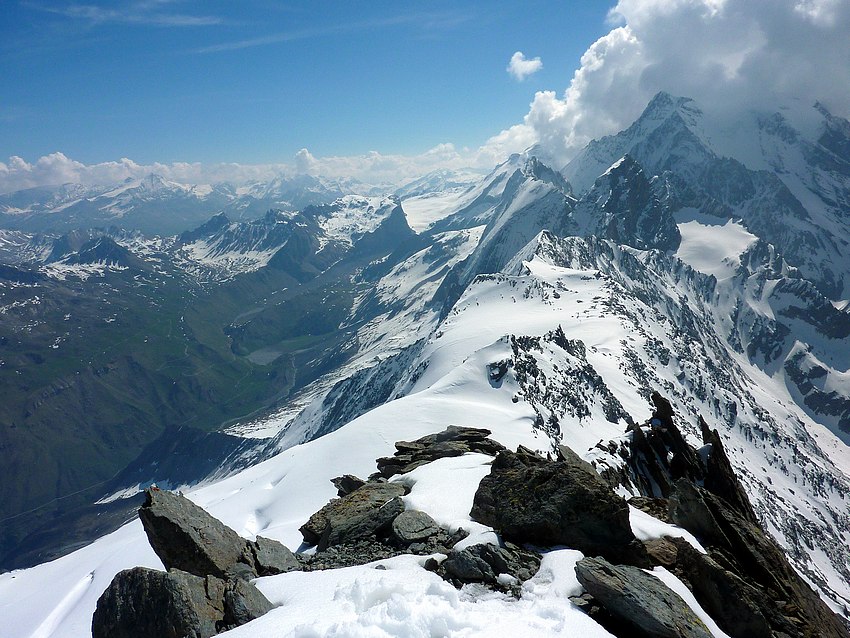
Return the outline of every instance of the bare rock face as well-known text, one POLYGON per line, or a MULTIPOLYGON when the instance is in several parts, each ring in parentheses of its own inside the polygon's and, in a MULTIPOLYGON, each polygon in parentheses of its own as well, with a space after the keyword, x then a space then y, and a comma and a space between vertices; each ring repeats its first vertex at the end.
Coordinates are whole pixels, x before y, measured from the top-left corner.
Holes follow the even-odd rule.
POLYGON ((341 498, 332 500, 308 520, 300 529, 305 542, 311 545, 317 545, 320 551, 337 544, 367 537, 390 524, 405 509, 400 497, 404 494, 404 486, 392 483, 370 482, 341 498))
POLYGON ((212 575, 224 579, 237 563, 244 563, 253 569, 253 558, 246 546, 246 541, 233 530, 189 500, 175 493, 151 488, 146 491, 146 500, 138 513, 151 545, 167 569, 177 569, 200 576, 212 575))
POLYGON ((577 563, 575 569, 579 582, 611 615, 620 621, 633 627, 633 636, 667 638, 711 638, 711 633, 680 596, 674 592, 658 579, 635 567, 611 564, 600 558, 584 558, 577 563))
POLYGON ((224 581, 213 577, 204 578, 176 570, 168 573, 141 567, 119 572, 99 599, 92 623, 92 638, 152 638, 173 637, 208 638, 218 632, 217 626, 224 618, 223 596, 225 587, 224 581))
POLYGON ((559 461, 549 461, 521 447, 518 452, 502 451, 494 460, 490 474, 481 479, 470 514, 473 519, 493 527, 508 541, 546 546, 565 545, 591 555, 599 554, 616 561, 642 565, 648 564, 644 548, 635 538, 630 527, 628 505, 582 461, 562 452, 559 461))

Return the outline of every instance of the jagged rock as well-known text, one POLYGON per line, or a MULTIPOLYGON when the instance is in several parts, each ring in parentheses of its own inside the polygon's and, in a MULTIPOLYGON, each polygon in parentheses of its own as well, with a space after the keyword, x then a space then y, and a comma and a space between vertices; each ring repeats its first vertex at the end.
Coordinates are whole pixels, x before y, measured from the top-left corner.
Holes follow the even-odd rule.
POLYGON ((460 550, 453 550, 438 568, 444 578, 458 586, 468 583, 484 583, 492 586, 499 585, 508 590, 511 583, 517 584, 529 579, 537 572, 540 564, 539 556, 515 546, 500 547, 486 543, 474 545, 460 550), (508 579, 500 581, 499 575, 508 575, 508 579))
POLYGON ((138 567, 118 573, 98 600, 92 621, 92 638, 157 638, 170 637, 207 638, 217 633, 217 625, 224 617, 224 582, 214 577, 202 578, 176 569, 168 573, 142 567, 138 567))
POLYGON ((753 524, 757 524, 757 520, 751 504, 731 465, 717 430, 710 430, 702 417, 699 417, 699 423, 704 444, 711 446, 707 457, 705 479, 703 485, 707 490, 722 498, 742 516, 753 524))
MULTIPOLYGON (((682 539, 671 539, 668 543, 675 545, 677 552, 676 565, 691 588, 699 603, 723 630, 733 636, 744 636, 750 638, 772 638, 771 625, 760 610, 757 601, 763 594, 730 571, 724 568, 711 557, 700 553, 682 539)), ((774 618, 774 624, 780 619, 774 618)))
POLYGON ((300 565, 295 556, 290 550, 279 542, 272 539, 257 536, 254 542, 249 541, 248 545, 253 552, 256 575, 261 576, 274 575, 300 569, 300 565))
POLYGON ((398 484, 370 482, 353 492, 339 499, 334 499, 313 515, 300 529, 305 542, 311 545, 318 545, 320 552, 329 546, 369 536, 391 523, 405 508, 400 498, 404 493, 404 487, 398 484))
POLYGON ((146 492, 146 500, 138 512, 151 545, 167 569, 177 569, 200 576, 213 575, 223 579, 239 563, 245 563, 253 569, 253 558, 245 540, 233 530, 184 497, 174 493, 150 487, 146 492))
POLYGON ((365 485, 365 481, 353 475, 347 474, 342 476, 331 479, 331 481, 338 490, 338 496, 345 496, 365 485))
POLYGON ((611 564, 601 558, 584 558, 577 563, 575 569, 579 582, 610 614, 624 622, 632 625, 638 631, 635 635, 663 638, 711 638, 711 634, 703 623, 679 596, 658 579, 635 567, 611 564))
POLYGON ((622 562, 649 565, 642 545, 635 538, 630 527, 628 506, 623 498, 616 495, 607 484, 581 464, 571 460, 549 461, 521 448, 516 452, 501 451, 492 464, 490 474, 483 478, 475 495, 471 515, 473 519, 493 527, 506 539, 519 543, 530 543, 542 546, 564 545, 578 549, 587 554, 600 554, 622 562))
POLYGON ((247 623, 265 614, 274 607, 263 594, 252 584, 243 580, 236 579, 228 582, 225 588, 223 597, 224 607, 224 616, 220 626, 222 630, 230 629, 247 623))
POLYGON ((434 520, 427 513, 416 510, 408 510, 400 513, 392 523, 392 530, 393 534, 398 541, 406 545, 419 541, 424 540, 438 533, 441 530, 434 520))
POLYGON ((490 430, 455 426, 448 426, 444 431, 426 436, 412 442, 400 441, 395 444, 397 451, 394 456, 377 459, 378 473, 373 476, 388 478, 396 474, 404 474, 420 466, 441 458, 459 456, 469 452, 476 452, 493 455, 504 449, 502 445, 488 438, 490 430))
POLYGON ((673 522, 708 542, 724 547, 730 547, 730 542, 703 497, 706 493, 687 479, 680 479, 675 485, 674 490, 669 499, 669 516, 673 522))
MULTIPOLYGON (((793 637, 848 637, 850 633, 838 618, 790 565, 780 547, 757 526, 745 518, 721 498, 682 479, 677 482, 671 500, 671 515, 676 523, 702 538, 711 553, 711 558, 720 568, 703 558, 680 548, 680 567, 700 603, 707 608, 720 609, 719 604, 725 597, 718 598, 713 588, 727 587, 750 604, 738 608, 737 613, 742 614, 748 609, 756 609, 768 622, 773 633, 783 633, 793 637)), ((722 617, 715 618, 721 626, 738 622, 757 627, 760 621, 757 617, 739 620, 722 617)))
POLYGON ((648 430, 638 426, 631 427, 632 439, 630 446, 628 462, 642 494, 652 497, 669 497, 674 482, 680 478, 687 478, 693 481, 702 481, 704 477, 704 468, 702 462, 696 452, 683 438, 673 419, 674 413, 672 405, 657 392, 652 392, 651 397, 654 407, 648 430))

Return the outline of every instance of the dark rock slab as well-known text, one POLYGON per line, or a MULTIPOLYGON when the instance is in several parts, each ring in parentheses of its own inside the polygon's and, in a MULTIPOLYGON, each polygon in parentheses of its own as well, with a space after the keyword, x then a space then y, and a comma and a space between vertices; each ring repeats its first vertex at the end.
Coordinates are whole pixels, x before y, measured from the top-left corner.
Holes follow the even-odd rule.
POLYGON ((338 491, 338 496, 345 496, 365 485, 365 481, 353 475, 347 474, 342 476, 331 479, 331 481, 338 491))
POLYGON ((704 444, 711 446, 707 458, 705 479, 703 484, 704 488, 723 499, 735 509, 737 513, 753 524, 757 524, 757 519, 748 497, 736 475, 727 456, 718 431, 709 429, 705 421, 700 416, 699 423, 704 444))
POLYGON ((155 638, 174 637, 207 638, 217 633, 217 624, 224 618, 224 582, 213 577, 203 578, 176 570, 168 573, 141 567, 119 572, 98 600, 92 623, 92 638, 155 638), (212 599, 207 595, 208 590, 213 593, 212 599))
POLYGON ((294 554, 284 545, 275 540, 257 536, 254 542, 248 541, 248 546, 253 552, 256 575, 261 576, 267 576, 299 570, 300 565, 294 554))
POLYGON ((847 638, 850 634, 847 628, 791 566, 781 548, 762 530, 739 513, 737 509, 722 498, 681 478, 676 484, 670 500, 672 517, 676 523, 700 537, 709 550, 711 561, 680 546, 677 565, 700 603, 708 610, 715 610, 717 624, 733 627, 744 625, 756 632, 761 625, 759 615, 768 621, 772 634, 794 637, 847 638), (720 602, 733 604, 732 595, 742 602, 735 609, 740 618, 724 615, 720 602))
POLYGON ((392 483, 369 482, 355 491, 339 499, 334 499, 313 515, 300 529, 305 542, 311 545, 318 545, 320 552, 329 546, 369 536, 391 523, 395 517, 405 509, 400 497, 404 494, 404 486, 392 483))
POLYGON ((499 443, 488 438, 490 430, 456 426, 448 426, 444 431, 426 436, 411 442, 399 441, 395 445, 397 451, 394 456, 377 459, 378 473, 373 476, 388 478, 394 475, 407 473, 420 466, 441 458, 458 456, 471 452, 475 452, 493 455, 506 448, 499 443))
POLYGON ((146 500, 138 512, 151 545, 167 569, 176 569, 200 576, 212 575, 225 579, 237 563, 244 563, 253 568, 253 559, 244 539, 231 529, 186 498, 174 493, 150 487, 146 492, 146 500))
POLYGON ((440 529, 434 519, 424 512, 416 510, 407 510, 400 513, 392 522, 392 531, 395 538, 401 543, 407 545, 416 542, 425 540, 439 533, 440 529))
POLYGON ((516 452, 503 451, 494 459, 490 474, 483 478, 476 493, 471 514, 473 519, 493 527, 508 541, 546 546, 565 545, 591 555, 599 554, 617 561, 643 565, 649 565, 644 548, 635 538, 630 527, 628 506, 623 498, 615 494, 607 484, 594 473, 589 472, 583 461, 579 464, 571 458, 559 461, 549 461, 527 450, 521 449, 516 452))
POLYGON ((269 600, 252 584, 243 580, 236 579, 228 582, 223 593, 224 617, 220 626, 222 630, 230 629, 247 623, 269 612, 273 607, 269 600))
POLYGON ((601 558, 584 558, 577 563, 575 570, 580 583, 610 614, 635 628, 635 636, 651 636, 661 638, 711 638, 711 633, 680 596, 674 592, 658 579, 634 567, 621 565, 613 565, 601 558))
MULTIPOLYGON (((671 539, 667 542, 677 548, 677 557, 676 564, 684 579, 690 586, 699 603, 723 630, 732 636, 745 636, 749 638, 769 638, 773 635, 771 624, 761 611, 759 602, 764 603, 764 593, 725 568, 710 556, 699 552, 682 539, 671 539)), ((778 613, 773 614, 774 624, 785 624, 778 613)), ((793 625, 785 628, 793 631, 793 625)))
MULTIPOLYGON (((484 543, 457 550, 453 550, 442 563, 438 570, 444 578, 458 587, 468 583, 483 583, 493 586, 497 585, 499 575, 506 574, 513 577, 518 584, 532 577, 539 569, 540 561, 539 555, 512 545, 501 547, 484 543)), ((501 588, 507 590, 512 588, 508 585, 502 585, 501 588)))

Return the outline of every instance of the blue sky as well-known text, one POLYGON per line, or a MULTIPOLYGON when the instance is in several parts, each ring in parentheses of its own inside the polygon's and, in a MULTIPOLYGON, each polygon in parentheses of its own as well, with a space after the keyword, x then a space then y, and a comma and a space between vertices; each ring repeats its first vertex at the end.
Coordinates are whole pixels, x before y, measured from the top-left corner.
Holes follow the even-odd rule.
POLYGON ((694 99, 700 108, 734 124, 743 111, 776 112, 810 108, 818 100, 839 117, 850 118, 850 0, 615 0, 492 2, 351 0, 336 2, 284 3, 267 0, 129 0, 114 4, 96 0, 0 0, 0 192, 71 182, 105 184, 154 172, 183 183, 244 182, 290 172, 357 178, 370 183, 401 183, 438 168, 491 168, 509 154, 537 145, 545 159, 560 167, 590 140, 626 128, 659 90, 694 99), (524 53, 528 74, 522 82, 505 70, 516 51, 524 53))
POLYGON ((0 25, 0 77, 4 88, 0 100, 0 159, 16 155, 32 161, 55 150, 86 164, 128 157, 138 162, 286 162, 303 146, 316 156, 361 154, 375 149, 383 153, 417 154, 442 142, 472 148, 523 118, 537 89, 565 90, 587 47, 610 29, 604 20, 611 4, 601 0, 570 2, 400 2, 368 1, 312 2, 153 0, 108 3, 89 0, 79 3, 50 0, 5 0, 0 25), (543 60, 543 68, 520 83, 505 71, 510 57, 517 50, 543 60))

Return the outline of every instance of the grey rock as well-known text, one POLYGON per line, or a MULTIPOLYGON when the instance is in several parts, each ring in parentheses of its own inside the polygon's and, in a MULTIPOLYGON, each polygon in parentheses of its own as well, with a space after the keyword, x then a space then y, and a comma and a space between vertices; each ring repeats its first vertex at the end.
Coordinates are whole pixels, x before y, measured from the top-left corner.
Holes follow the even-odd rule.
POLYGON ((312 516, 300 529, 305 542, 312 545, 318 545, 320 552, 329 546, 369 536, 390 523, 405 508, 400 498, 404 493, 403 486, 392 483, 370 483, 341 498, 332 500, 312 516))
POLYGON ((623 622, 630 624, 645 635, 661 638, 711 638, 711 634, 703 623, 680 597, 659 580, 635 567, 611 564, 601 558, 584 558, 577 563, 575 569, 578 580, 589 594, 613 616, 623 622))
POLYGON ((213 577, 203 578, 177 570, 168 573, 141 567, 119 572, 98 600, 92 623, 92 638, 153 638, 174 637, 207 638, 217 633, 217 625, 224 617, 223 601, 224 582, 213 577), (207 596, 207 590, 213 592, 213 601, 207 596))
POLYGON ((515 453, 507 451, 499 453, 492 465, 490 474, 483 478, 475 495, 471 515, 473 519, 493 527, 507 540, 544 546, 564 545, 581 550, 584 554, 599 554, 618 561, 643 565, 648 563, 644 548, 635 538, 630 527, 628 505, 598 475, 589 473, 583 462, 577 463, 572 460, 548 461, 530 451, 521 449, 515 453))
POLYGON ((228 582, 223 594, 224 608, 224 616, 221 627, 227 629, 245 624, 265 614, 273 608, 271 602, 252 584, 243 580, 233 580, 228 582))
POLYGON ((338 496, 342 497, 362 487, 366 482, 362 479, 350 474, 348 474, 331 479, 331 481, 338 491, 338 496))
POLYGON ((416 510, 408 510, 400 513, 392 523, 392 531, 395 538, 404 544, 409 544, 424 540, 437 534, 440 530, 439 526, 436 523, 427 513, 416 510))
POLYGON ((184 497, 172 492, 151 488, 146 491, 146 500, 138 512, 151 545, 167 569, 177 569, 200 576, 213 575, 223 579, 237 563, 245 563, 252 567, 252 558, 246 546, 246 541, 233 530, 184 497))
POLYGON ((499 574, 507 574, 514 577, 519 582, 525 581, 536 573, 541 562, 538 555, 515 546, 511 547, 500 547, 485 543, 458 550, 452 550, 439 567, 445 579, 459 586, 466 583, 484 583, 492 586, 496 584, 499 574))
POLYGON ((257 536, 256 541, 247 543, 253 552, 256 572, 258 576, 267 576, 299 570, 300 566, 295 556, 286 546, 275 540, 257 536))
MULTIPOLYGON (((759 599, 763 598, 764 594, 721 565, 710 556, 702 554, 682 539, 669 539, 669 543, 677 548, 677 557, 676 564, 693 591, 699 603, 712 617, 724 631, 733 636, 746 636, 750 638, 772 638, 771 624, 759 608, 759 599)), ((780 618, 773 618, 775 623, 780 618)))
POLYGON ((420 466, 441 458, 458 456, 471 452, 476 452, 493 455, 504 449, 502 445, 488 438, 490 430, 455 426, 448 426, 444 431, 426 436, 411 442, 399 441, 395 445, 397 451, 394 456, 377 459, 378 472, 376 476, 388 478, 396 474, 404 474, 420 466))

